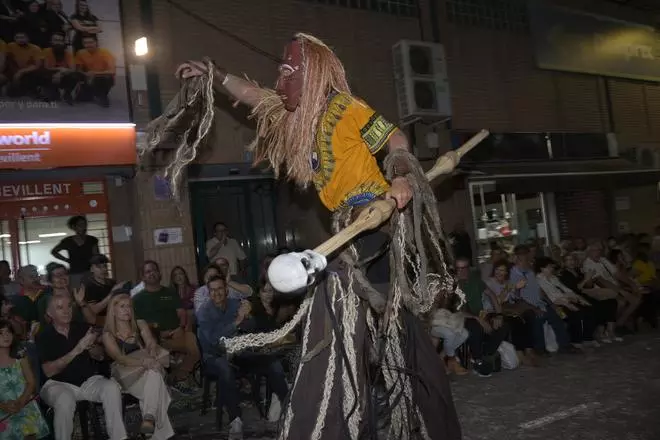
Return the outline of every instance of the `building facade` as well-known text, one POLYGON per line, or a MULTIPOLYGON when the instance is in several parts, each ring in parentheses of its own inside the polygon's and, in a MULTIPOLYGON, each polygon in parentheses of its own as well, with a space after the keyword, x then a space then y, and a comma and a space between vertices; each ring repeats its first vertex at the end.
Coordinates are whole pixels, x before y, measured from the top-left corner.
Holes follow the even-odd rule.
MULTIPOLYGON (((484 127, 494 133, 492 140, 477 149, 460 177, 444 180, 437 189, 441 213, 448 229, 462 223, 478 239, 481 219, 486 211, 499 210, 501 217, 515 205, 520 228, 526 227, 526 236, 551 235, 553 240, 578 235, 609 235, 624 226, 635 231, 649 231, 660 214, 656 184, 625 189, 597 164, 591 163, 600 179, 578 179, 583 170, 579 164, 573 180, 556 175, 561 166, 546 164, 554 161, 604 160, 613 154, 644 157, 657 151, 660 143, 660 89, 657 82, 537 68, 527 1, 408 0, 353 1, 299 0, 232 2, 145 0, 121 2, 121 19, 107 21, 110 27, 121 30, 123 45, 129 48, 138 37, 149 37, 150 55, 139 59, 128 49, 123 58, 131 118, 114 122, 134 122, 138 131, 174 97, 180 86, 173 74, 179 62, 208 56, 229 70, 270 86, 277 75, 275 59, 290 36, 302 30, 326 40, 344 61, 353 91, 390 119, 399 121, 391 49, 399 40, 420 40, 443 43, 446 51, 452 110, 451 122, 421 121, 406 128, 417 148, 424 148, 424 134, 431 130, 441 136, 435 157, 484 127)), ((253 280, 260 258, 279 247, 312 247, 327 237, 328 226, 315 195, 276 181, 266 172, 251 169, 244 147, 255 134, 244 109, 233 109, 229 102, 217 111, 213 141, 189 171, 187 187, 176 202, 166 192, 159 177, 169 152, 159 150, 151 164, 117 172, 84 166, 72 175, 91 180, 103 183, 106 215, 115 274, 119 279, 136 279, 140 263, 147 259, 159 261, 165 278, 174 266, 182 266, 192 275, 205 265, 204 248, 214 222, 224 221, 249 255, 253 280)), ((563 2, 574 9, 596 8, 588 11, 644 24, 649 14, 605 2, 563 2)), ((44 173, 14 176, 20 183, 44 182, 44 173)), ((68 183, 72 176, 67 174, 46 184, 68 183)))
POLYGON ((54 260, 50 250, 62 239, 74 233, 66 227, 71 216, 82 215, 87 217, 89 234, 98 237, 100 250, 114 260, 113 272, 127 273, 132 270, 124 257, 134 255, 129 230, 134 220, 126 207, 133 203, 129 188, 136 169, 135 132, 129 101, 119 1, 109 1, 97 4, 92 12, 96 27, 104 31, 84 37, 70 26, 76 11, 74 0, 63 0, 61 11, 44 7, 42 13, 57 17, 47 27, 37 30, 21 20, 3 26, 0 32, 0 77, 9 80, 0 82, 0 259, 7 260, 14 271, 27 264, 34 264, 43 274, 47 264, 54 260), (64 73, 54 73, 57 68, 70 69, 64 73))

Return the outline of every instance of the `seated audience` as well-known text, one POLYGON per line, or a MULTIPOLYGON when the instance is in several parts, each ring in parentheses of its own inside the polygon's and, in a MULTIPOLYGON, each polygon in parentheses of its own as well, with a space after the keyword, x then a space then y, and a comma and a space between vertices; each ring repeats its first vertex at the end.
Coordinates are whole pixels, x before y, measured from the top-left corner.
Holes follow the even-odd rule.
POLYGON ((38 330, 39 316, 38 304, 40 299, 45 293, 45 287, 41 284, 37 267, 32 265, 28 265, 20 268, 17 273, 17 278, 21 289, 19 295, 12 297, 13 307, 13 313, 17 318, 21 320, 24 330, 25 338, 33 340, 34 336, 38 330))
POLYGON ((479 376, 488 377, 492 372, 492 366, 486 361, 488 357, 492 357, 497 351, 502 341, 506 338, 508 331, 501 315, 489 314, 483 309, 483 298, 486 287, 479 272, 471 269, 469 260, 462 258, 458 258, 455 263, 458 284, 465 294, 466 298, 466 303, 462 310, 465 317, 464 325, 469 333, 467 342, 470 348, 473 364, 473 369, 479 376))
POLYGON ((132 301, 129 294, 120 291, 111 298, 103 335, 103 342, 106 352, 115 362, 112 369, 113 375, 127 392, 139 399, 142 415, 141 433, 150 436, 155 440, 166 440, 175 435, 168 414, 168 410, 171 400, 165 381, 165 364, 169 359, 169 353, 157 344, 147 323, 134 317, 132 301))
POLYGON ((109 107, 110 103, 108 95, 115 83, 116 65, 114 56, 106 49, 98 47, 98 42, 96 38, 92 36, 84 36, 83 41, 84 49, 80 50, 76 53, 76 62, 79 71, 85 74, 86 78, 86 83, 85 91, 87 95, 84 99, 94 99, 97 103, 103 107, 109 107))
POLYGON ((112 297, 111 293, 116 290, 124 287, 124 283, 118 283, 109 277, 109 272, 108 265, 110 261, 105 255, 98 254, 93 256, 90 261, 91 266, 90 268, 91 276, 86 279, 83 283, 85 295, 85 300, 96 317, 95 325, 104 326, 108 305, 112 297))
POLYGON ((191 283, 187 273, 183 267, 179 266, 175 266, 170 273, 170 287, 177 292, 181 300, 183 309, 184 308, 188 316, 188 329, 192 331, 194 316, 194 307, 193 302, 194 294, 196 290, 195 286, 191 283))
POLYGON ((244 283, 239 280, 240 274, 231 274, 231 265, 228 259, 224 257, 218 257, 214 262, 215 265, 219 267, 222 274, 226 274, 227 281, 233 296, 234 295, 239 295, 243 299, 252 296, 253 292, 252 288, 247 284, 244 283))
MULTIPOLYGON (((204 304, 198 314, 198 334, 204 357, 206 371, 218 376, 218 393, 221 397, 231 420, 230 429, 230 437, 242 435, 242 424, 239 394, 235 378, 234 370, 227 357, 219 351, 219 339, 235 336, 239 331, 251 331, 254 327, 254 321, 249 317, 251 309, 250 302, 228 297, 228 292, 226 278, 217 276, 210 279, 207 284, 212 300, 204 304)), ((283 368, 277 358, 269 355, 251 355, 243 353, 232 357, 231 363, 243 371, 262 374, 266 375, 269 385, 278 398, 280 402, 284 402, 288 391, 283 368)))
POLYGON ((259 295, 252 300, 252 315, 255 319, 256 331, 261 332, 269 332, 278 329, 295 315, 297 308, 297 299, 288 300, 284 298, 275 299, 275 291, 270 283, 266 282, 259 290, 259 295))
POLYGON ((592 271, 588 277, 582 272, 576 255, 570 253, 564 256, 564 265, 560 277, 562 283, 574 292, 580 294, 593 305, 597 328, 598 340, 605 343, 610 343, 614 340, 619 341, 623 340, 616 335, 616 320, 618 305, 616 300, 617 294, 614 290, 597 287, 594 281, 594 274, 592 271))
POLYGON ((521 299, 519 290, 526 286, 526 281, 521 280, 515 285, 510 282, 510 263, 506 260, 500 260, 493 263, 492 275, 486 280, 487 292, 483 299, 483 308, 489 313, 502 313, 511 331, 511 339, 520 360, 523 364, 531 366, 539 366, 539 361, 534 350, 534 326, 538 325, 534 311, 530 306, 521 299))
POLYGON ((50 47, 43 50, 43 85, 46 98, 53 101, 64 100, 68 105, 73 105, 74 99, 73 93, 77 86, 84 80, 84 76, 79 72, 76 71, 76 66, 71 52, 67 49, 64 34, 57 33, 52 35, 50 47))
POLYGON ((494 263, 502 261, 507 259, 507 255, 505 251, 498 247, 492 247, 490 252, 490 256, 489 260, 485 262, 480 264, 480 268, 482 279, 485 281, 491 277, 493 270, 494 263))
POLYGON ((9 95, 14 97, 30 95, 36 97, 38 94, 39 78, 42 53, 39 47, 30 43, 27 34, 23 31, 19 31, 15 33, 14 42, 8 44, 7 49, 7 66, 6 70, 10 81, 10 86, 8 91, 9 95))
MULTIPOLYGON (((639 297, 628 291, 622 286, 619 280, 620 276, 618 268, 603 256, 603 246, 597 242, 588 247, 585 258, 583 261, 582 269, 586 276, 593 279, 594 285, 601 288, 606 288, 615 291, 622 310, 616 326, 622 326, 632 315, 640 304, 639 297)), ((615 250, 613 254, 613 258, 618 258, 620 251, 615 250)))
POLYGON ((460 313, 453 313, 449 310, 445 308, 439 308, 433 314, 431 322, 430 333, 435 346, 435 341, 441 339, 443 343, 444 360, 447 372, 459 375, 466 375, 468 372, 461 364, 456 352, 459 347, 465 343, 469 336, 468 332, 464 325, 463 318, 460 313))
POLYGON ((560 351, 576 353, 576 349, 570 344, 570 338, 564 323, 553 307, 549 306, 550 302, 542 291, 531 265, 532 258, 529 249, 526 245, 518 245, 514 250, 515 262, 510 274, 510 281, 515 287, 523 286, 518 290, 520 299, 533 311, 535 316, 534 331, 534 342, 535 350, 540 353, 546 353, 545 344, 544 323, 548 323, 555 334, 560 351))
POLYGON ((124 424, 122 410, 122 399, 120 387, 115 381, 107 379, 97 373, 90 351, 100 335, 90 325, 73 321, 72 301, 68 295, 54 295, 49 302, 47 311, 50 323, 37 336, 37 345, 43 373, 48 379, 42 388, 40 394, 43 401, 54 410, 54 440, 71 440, 73 433, 76 402, 84 400, 102 403, 106 426, 110 440, 123 440, 128 438, 124 424))
POLYGON ((85 299, 86 293, 84 286, 71 291, 69 283, 69 274, 68 270, 64 265, 57 263, 51 263, 46 266, 47 274, 47 279, 50 284, 50 289, 40 296, 37 302, 37 311, 40 324, 43 325, 47 323, 47 306, 51 297, 57 295, 67 296, 72 299, 73 309, 73 319, 77 322, 84 322, 93 326, 96 321, 96 316, 85 299))
POLYGON ((16 352, 17 338, 12 324, 5 320, 0 320, 0 385, 0 433, 0 437, 7 440, 40 439, 49 435, 48 427, 34 398, 37 392, 37 384, 34 376, 40 372, 33 372, 29 362, 27 358, 19 359, 16 352))
MULTIPOLYGON (((6 297, 12 297, 18 295, 20 292, 21 288, 19 283, 11 279, 11 268, 9 262, 5 260, 0 260, 0 289, 6 297)), ((0 61, 0 69, 2 67, 0 61)), ((0 87, 2 84, 0 81, 0 87)))
POLYGON ((242 299, 252 295, 252 290, 250 286, 238 283, 232 280, 228 273, 228 263, 223 259, 225 263, 221 266, 214 264, 207 266, 202 277, 204 284, 195 291, 193 299, 193 303, 195 314, 197 314, 200 309, 210 298, 208 288, 206 284, 211 277, 221 276, 227 280, 229 296, 231 298, 242 299))
POLYGON ((536 265, 537 281, 544 295, 550 300, 558 314, 567 322, 572 345, 576 348, 582 349, 584 344, 592 346, 598 346, 598 343, 594 340, 594 336, 596 324, 594 315, 591 304, 586 300, 563 284, 555 274, 556 268, 556 264, 552 259, 545 257, 537 258, 536 265))
POLYGON ((175 368, 173 374, 175 382, 174 388, 184 394, 189 394, 193 391, 186 383, 194 369, 196 363, 200 360, 200 356, 196 338, 192 332, 185 330, 187 326, 187 315, 182 306, 180 296, 173 289, 161 285, 162 276, 158 264, 153 261, 146 261, 142 267, 143 274, 144 290, 133 297, 133 302, 136 319, 143 320, 158 332, 161 344, 166 350, 183 354, 183 360, 180 365, 175 368))

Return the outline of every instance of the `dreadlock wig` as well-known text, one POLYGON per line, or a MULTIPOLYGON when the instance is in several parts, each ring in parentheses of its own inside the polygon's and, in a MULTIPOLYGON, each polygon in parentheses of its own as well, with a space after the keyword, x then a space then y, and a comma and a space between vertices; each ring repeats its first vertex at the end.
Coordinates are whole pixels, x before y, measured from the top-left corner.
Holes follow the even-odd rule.
POLYGON ((255 154, 255 163, 267 161, 272 167, 277 177, 284 168, 287 177, 305 188, 312 180, 313 174, 310 159, 314 144, 318 120, 324 112, 328 95, 333 91, 350 94, 350 90, 343 65, 334 52, 320 40, 310 35, 299 33, 294 38, 302 45, 303 57, 303 87, 300 104, 296 110, 291 112, 286 109, 282 100, 274 90, 266 90, 261 101, 253 108, 251 116, 257 121, 257 136, 249 147, 255 154))

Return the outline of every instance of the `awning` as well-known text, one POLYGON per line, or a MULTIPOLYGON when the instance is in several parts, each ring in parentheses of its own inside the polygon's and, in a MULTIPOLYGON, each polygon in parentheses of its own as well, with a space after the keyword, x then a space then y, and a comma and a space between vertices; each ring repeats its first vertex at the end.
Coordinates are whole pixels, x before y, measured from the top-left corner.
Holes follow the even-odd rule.
POLYGON ((644 168, 622 158, 607 158, 603 159, 575 160, 554 160, 531 162, 482 163, 472 163, 468 162, 459 164, 459 171, 468 175, 468 182, 490 181, 495 183, 497 192, 559 192, 577 190, 600 190, 617 189, 636 186, 655 185, 660 181, 660 169, 644 168))

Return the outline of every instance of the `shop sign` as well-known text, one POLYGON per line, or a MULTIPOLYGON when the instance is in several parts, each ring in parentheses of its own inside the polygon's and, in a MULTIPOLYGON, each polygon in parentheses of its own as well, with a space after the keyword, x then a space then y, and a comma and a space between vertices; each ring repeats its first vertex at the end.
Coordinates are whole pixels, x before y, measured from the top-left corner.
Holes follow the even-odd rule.
POLYGON ((537 0, 530 3, 529 9, 531 29, 533 34, 537 63, 540 68, 660 82, 660 34, 651 27, 602 16, 584 13, 548 4, 543 1, 537 0))
POLYGON ((41 125, 28 124, 8 125, 0 124, 0 169, 45 169, 65 167, 134 165, 136 161, 136 138, 134 124, 63 124, 41 125))
POLYGON ((72 183, 56 183, 42 182, 44 183, 22 184, 7 184, 0 186, 0 201, 17 200, 31 198, 66 197, 71 195, 72 189, 72 183))

